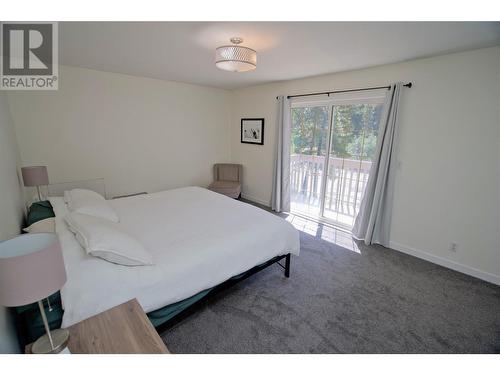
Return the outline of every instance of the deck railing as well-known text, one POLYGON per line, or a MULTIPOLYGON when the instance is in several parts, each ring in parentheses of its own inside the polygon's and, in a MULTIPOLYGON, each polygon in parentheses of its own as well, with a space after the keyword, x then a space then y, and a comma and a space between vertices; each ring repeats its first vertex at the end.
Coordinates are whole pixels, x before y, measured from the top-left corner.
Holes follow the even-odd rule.
MULTIPOLYGON (((325 212, 330 211, 353 217, 357 214, 369 173, 372 162, 352 159, 336 158, 331 157, 329 161, 329 169, 327 175, 327 181, 325 189, 325 212)), ((292 201, 304 205, 315 205, 319 206, 325 160, 324 156, 292 154, 291 157, 291 189, 292 201)))

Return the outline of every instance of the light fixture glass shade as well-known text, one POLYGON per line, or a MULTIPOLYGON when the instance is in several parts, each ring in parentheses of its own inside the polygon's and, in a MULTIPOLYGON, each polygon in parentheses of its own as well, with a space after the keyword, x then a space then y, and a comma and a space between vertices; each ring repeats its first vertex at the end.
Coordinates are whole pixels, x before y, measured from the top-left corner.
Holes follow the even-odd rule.
POLYGON ((253 70, 256 68, 257 60, 257 52, 250 48, 237 45, 229 45, 227 46, 222 46, 216 49, 215 59, 215 63, 218 68, 223 70, 237 72, 243 72, 253 70))

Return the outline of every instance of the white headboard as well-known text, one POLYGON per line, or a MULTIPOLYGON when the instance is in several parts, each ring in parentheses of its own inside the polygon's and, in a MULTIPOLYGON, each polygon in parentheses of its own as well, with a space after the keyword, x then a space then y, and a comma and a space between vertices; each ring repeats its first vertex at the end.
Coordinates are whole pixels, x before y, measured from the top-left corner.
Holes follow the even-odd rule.
POLYGON ((107 198, 106 193, 104 178, 98 178, 96 179, 85 180, 77 181, 67 182, 52 184, 48 185, 48 196, 64 196, 64 191, 78 188, 91 190, 96 192, 107 198))

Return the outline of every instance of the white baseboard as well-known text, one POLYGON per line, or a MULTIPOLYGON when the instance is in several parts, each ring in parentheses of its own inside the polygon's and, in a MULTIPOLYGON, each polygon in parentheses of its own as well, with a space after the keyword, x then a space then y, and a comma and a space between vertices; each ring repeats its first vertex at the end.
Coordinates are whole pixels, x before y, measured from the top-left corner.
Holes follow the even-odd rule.
POLYGON ((479 270, 475 268, 458 263, 451 260, 434 255, 424 251, 415 249, 410 247, 396 242, 390 241, 390 248, 401 252, 410 255, 420 258, 439 265, 483 280, 500 286, 500 276, 494 274, 479 270))
MULTIPOLYGON (((421 250, 416 249, 390 240, 389 244, 391 249, 425 260, 456 271, 469 275, 500 286, 500 276, 487 272, 446 259, 421 250)), ((243 198, 263 205, 270 208, 270 202, 267 202, 253 196, 241 193, 243 198)))
POLYGON ((243 193, 241 194, 242 198, 249 200, 253 202, 258 203, 267 207, 270 207, 270 202, 267 201, 267 202, 258 198, 252 196, 243 193))

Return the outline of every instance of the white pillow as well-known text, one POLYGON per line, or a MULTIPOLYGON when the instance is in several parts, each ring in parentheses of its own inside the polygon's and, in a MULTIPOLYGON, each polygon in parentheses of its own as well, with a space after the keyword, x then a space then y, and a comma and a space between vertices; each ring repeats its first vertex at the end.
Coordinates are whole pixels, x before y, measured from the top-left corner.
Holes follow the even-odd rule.
POLYGON ((127 266, 153 265, 152 258, 141 243, 122 230, 119 225, 108 220, 74 212, 70 212, 65 218, 70 230, 74 233, 77 240, 87 253, 93 256, 99 257, 110 262, 127 266))
POLYGON ((28 227, 23 229, 24 232, 32 233, 49 232, 55 232, 55 219, 54 217, 50 217, 36 222, 32 224, 28 227))
POLYGON ((106 200, 99 194, 93 191, 84 189, 72 189, 67 196, 68 200, 68 207, 71 212, 79 213, 102 218, 115 222, 119 222, 118 216, 114 210, 106 200))

